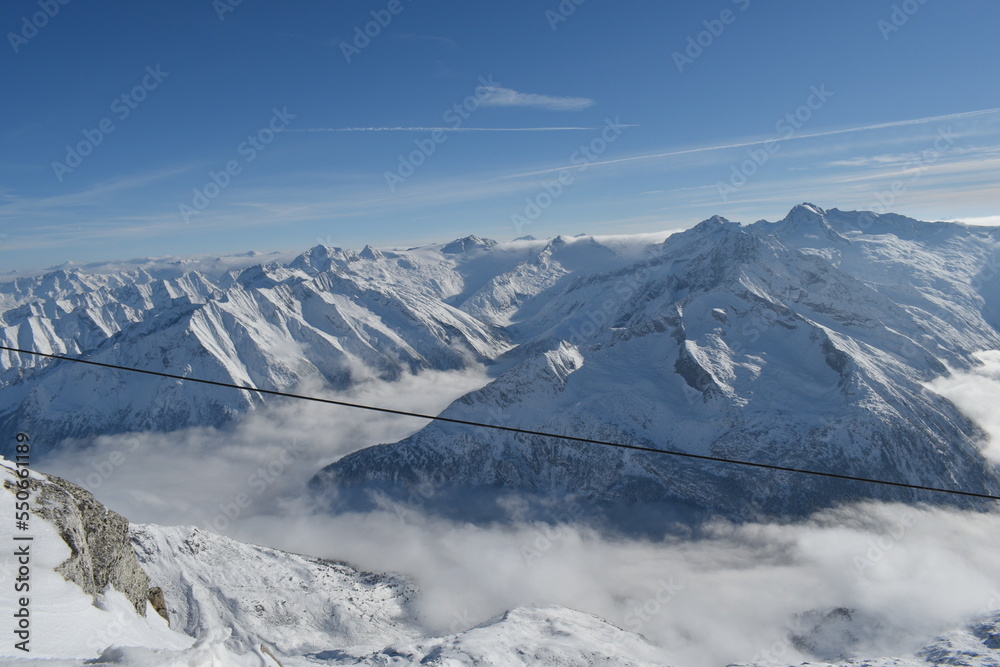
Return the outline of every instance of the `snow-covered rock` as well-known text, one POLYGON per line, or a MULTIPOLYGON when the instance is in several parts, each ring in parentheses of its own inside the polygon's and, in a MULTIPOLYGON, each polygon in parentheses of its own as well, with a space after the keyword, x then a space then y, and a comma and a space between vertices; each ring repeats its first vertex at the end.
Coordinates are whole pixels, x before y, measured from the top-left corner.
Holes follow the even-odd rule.
MULTIPOLYGON (((998 471, 982 457, 978 429, 949 402, 926 387, 949 370, 977 366, 976 352, 1000 348, 1000 230, 800 205, 778 222, 743 225, 717 217, 660 241, 581 237, 496 242, 475 237, 408 250, 348 250, 319 245, 293 258, 243 257, 241 263, 71 267, 0 283, 0 339, 7 345, 269 389, 285 389, 312 378, 341 389, 367 377, 389 380, 424 368, 455 369, 474 363, 491 363, 497 379, 446 409, 452 417, 674 450, 987 493, 1000 492, 998 471)), ((313 485, 351 499, 376 486, 382 496, 411 497, 414 485, 444 474, 458 494, 469 490, 563 496, 571 492, 597 502, 663 501, 673 506, 743 516, 766 514, 800 515, 832 503, 873 497, 933 501, 927 494, 696 462, 433 423, 404 441, 357 452, 322 472, 313 485)), ((56 449, 61 437, 222 424, 268 400, 254 394, 0 352, 0 436, 29 428, 45 433, 56 449)), ((447 488, 435 495, 446 505, 447 488)))
POLYGON ((91 493, 63 479, 31 471, 27 477, 17 477, 16 466, 4 459, 0 459, 5 496, 14 494, 20 489, 15 484, 23 480, 27 485, 28 505, 33 515, 52 524, 71 554, 54 569, 68 581, 74 583, 95 600, 110 587, 126 597, 140 616, 146 616, 150 587, 149 578, 139 565, 129 539, 129 524, 125 518, 102 505, 91 493))
POLYGON ((335 664, 353 664, 377 667, 429 665, 444 667, 463 665, 496 665, 513 666, 549 665, 563 667, 589 667, 598 665, 610 667, 646 667, 663 666, 664 651, 650 644, 640 636, 621 629, 591 615, 560 607, 532 607, 511 610, 476 627, 453 635, 417 642, 396 644, 371 654, 355 656, 345 651, 333 651, 316 654, 314 658, 331 660, 335 664))
POLYGON ((203 637, 221 627, 232 631, 225 644, 241 654, 265 642, 281 655, 296 655, 338 647, 377 647, 418 636, 410 603, 417 592, 410 582, 396 576, 361 572, 342 564, 242 543, 194 528, 132 525, 132 540, 140 563, 155 583, 163 588, 172 626, 194 637, 203 637))
MULTIPOLYGON (((629 262, 590 239, 553 240, 530 262, 542 262, 546 253, 576 253, 534 290, 521 288, 514 300, 507 285, 495 280, 466 303, 490 304, 512 322, 508 329, 519 346, 504 358, 515 366, 487 386, 452 403, 443 416, 664 449, 984 493, 1000 493, 1000 473, 982 456, 981 433, 950 401, 927 390, 925 383, 954 369, 974 368, 979 350, 1000 348, 998 329, 1000 230, 798 205, 780 222, 744 226, 716 217, 651 248, 641 260, 629 262)), ((745 517, 762 514, 801 515, 836 502, 872 498, 929 501, 946 499, 917 492, 706 463, 434 422, 402 442, 361 450, 333 464, 317 476, 314 485, 352 502, 376 485, 380 496, 411 497, 414 486, 437 475, 445 479, 428 506, 454 507, 456 495, 510 492, 630 503, 658 501, 745 517)))
POLYGON ((18 664, 31 658, 45 664, 83 664, 84 660, 94 659, 112 647, 139 647, 152 650, 173 652, 189 649, 195 640, 171 629, 147 601, 149 578, 139 567, 128 537, 128 525, 124 518, 107 510, 85 491, 62 480, 31 470, 27 478, 18 476, 14 464, 0 458, 0 511, 11 520, 3 521, 0 535, 9 551, 0 562, 6 592, 2 599, 3 614, 10 619, 25 598, 30 620, 25 638, 9 633, 9 640, 0 645, 0 660, 16 659, 18 664), (15 503, 28 502, 27 529, 14 530, 15 503), (28 501, 17 501, 13 485, 24 478, 28 481, 28 501), (15 547, 27 550, 27 556, 14 556, 15 547), (20 577, 19 590, 14 590, 15 577, 20 577), (23 651, 15 642, 27 640, 23 651))

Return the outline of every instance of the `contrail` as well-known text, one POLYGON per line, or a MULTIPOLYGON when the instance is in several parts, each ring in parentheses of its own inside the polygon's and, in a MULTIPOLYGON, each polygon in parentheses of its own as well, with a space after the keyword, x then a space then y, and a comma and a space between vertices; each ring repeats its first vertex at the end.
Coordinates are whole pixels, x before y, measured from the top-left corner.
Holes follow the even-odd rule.
MULTIPOLYGON (((303 128, 281 130, 285 132, 433 132, 437 131, 450 132, 522 132, 545 131, 581 131, 586 130, 593 131, 602 129, 602 127, 574 127, 531 127, 509 128, 467 127, 354 127, 332 128, 303 128)), ((622 125, 622 127, 637 127, 637 125, 622 125)))
MULTIPOLYGON (((780 142, 829 136, 928 123, 933 122, 966 118, 1000 112, 1000 108, 990 109, 884 123, 804 134, 800 134, 784 137, 778 137, 721 145, 706 146, 662 153, 643 155, 588 163, 587 167, 601 166, 706 152, 759 145, 770 141, 780 142)), ((565 166, 504 176, 493 180, 502 180, 560 172, 569 168, 565 166)))

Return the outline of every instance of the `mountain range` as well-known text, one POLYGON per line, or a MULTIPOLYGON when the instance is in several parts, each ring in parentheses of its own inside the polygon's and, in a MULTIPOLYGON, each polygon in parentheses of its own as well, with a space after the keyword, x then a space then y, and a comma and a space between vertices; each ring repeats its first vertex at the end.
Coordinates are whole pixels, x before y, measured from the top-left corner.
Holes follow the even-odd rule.
MULTIPOLYGON (((717 216, 664 238, 582 236, 500 243, 475 237, 406 250, 349 250, 319 246, 297 256, 262 261, 254 255, 240 263, 151 260, 108 269, 70 266, 0 283, 0 339, 3 345, 266 389, 287 390, 310 378, 338 390, 372 379, 388 381, 425 369, 460 369, 485 363, 495 379, 456 401, 442 413, 447 417, 685 452, 984 493, 1000 493, 1000 474, 982 454, 982 433, 950 401, 926 389, 928 381, 978 364, 977 351, 1000 348, 1000 289, 996 277, 1000 229, 801 205, 778 222, 734 223, 717 216)), ((484 516, 511 515, 509 496, 537 499, 549 516, 658 502, 669 512, 720 512, 730 516, 801 515, 832 503, 866 498, 932 500, 926 493, 735 467, 444 423, 431 423, 407 439, 357 451, 319 471, 311 486, 333 509, 417 500, 427 510, 484 516)), ((50 442, 114 433, 225 424, 275 398, 4 352, 0 354, 0 434, 43 431, 50 442)))
MULTIPOLYGON (((526 238, 502 243, 476 237, 404 250, 316 247, 302 254, 149 260, 65 267, 0 280, 0 345, 271 390, 316 386, 340 390, 428 371, 487 368, 491 381, 448 405, 442 417, 675 451, 990 494, 1000 494, 1000 471, 984 450, 985 433, 929 383, 982 365, 982 351, 1000 349, 999 229, 798 205, 778 222, 735 223, 716 216, 686 231, 652 236, 526 238)), ((405 576, 365 572, 351 565, 238 542, 197 528, 131 524, 72 483, 32 471, 38 600, 34 615, 38 636, 58 638, 42 651, 53 664, 276 664, 384 664, 475 664, 656 665, 671 661, 643 636, 586 613, 553 604, 515 607, 478 625, 462 624, 445 633, 427 631, 415 602, 423 592, 405 576)), ((802 516, 834 504, 869 499, 920 502, 943 500, 978 509, 981 503, 918 491, 782 473, 445 422, 432 422, 403 440, 359 449, 316 471, 306 490, 330 512, 377 508, 434 514, 479 524, 497 519, 599 524, 608 531, 661 531, 673 521, 717 514, 736 520, 802 516)), ((0 351, 0 437, 31 431, 39 467, 72 439, 148 430, 167 433, 194 426, 223 426, 280 398, 0 351)), ((816 609, 805 599, 800 627, 786 639, 797 654, 846 666, 880 628, 852 609, 816 609)), ((909 657, 867 660, 870 665, 996 664, 1000 621, 991 611, 963 628, 931 640, 909 657)), ((3 504, 13 513, 15 465, 2 461, 3 504)), ((762 655, 746 664, 781 664, 780 655, 762 655)))

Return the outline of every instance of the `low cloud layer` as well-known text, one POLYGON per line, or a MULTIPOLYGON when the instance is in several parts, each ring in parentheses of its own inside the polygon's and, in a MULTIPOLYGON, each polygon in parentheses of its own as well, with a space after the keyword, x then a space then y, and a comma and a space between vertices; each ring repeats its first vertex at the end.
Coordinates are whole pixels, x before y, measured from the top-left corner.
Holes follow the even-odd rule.
POLYGON ((534 525, 479 527, 386 512, 341 516, 255 517, 237 528, 238 538, 265 541, 290 550, 346 560, 370 569, 403 572, 413 577, 424 591, 419 603, 422 617, 434 633, 461 631, 509 608, 531 604, 558 604, 596 614, 625 629, 640 633, 664 649, 664 662, 695 667, 754 660, 798 661, 836 657, 805 654, 789 641, 789 635, 808 632, 813 626, 798 615, 847 607, 854 614, 856 642, 834 642, 836 652, 859 655, 900 655, 917 650, 934 636, 1000 603, 1000 563, 993 557, 1000 546, 1000 516, 875 504, 831 510, 794 525, 732 524, 721 521, 706 527, 701 535, 659 542, 608 540, 583 527, 534 525))
MULTIPOLYGON (((136 522, 175 525, 195 525, 224 532, 233 521, 278 508, 285 499, 301 496, 306 483, 319 469, 352 452, 376 444, 394 442, 422 428, 428 420, 301 401, 282 400, 247 415, 227 428, 197 427, 169 433, 148 432, 99 437, 89 441, 64 443, 57 457, 44 461, 44 471, 67 479, 91 491, 105 504, 136 522)), ((307 382, 293 389, 297 393, 427 414, 437 414, 453 400, 486 384, 490 380, 483 367, 453 372, 430 371, 389 383, 373 381, 346 392, 332 392, 317 384, 307 382)))
MULTIPOLYGON (((721 520, 662 541, 610 539, 584 526, 531 524, 480 526, 428 517, 422 513, 420 500, 374 512, 325 516, 305 501, 304 485, 318 468, 360 447, 395 440, 421 427, 424 422, 304 403, 288 403, 251 414, 229 429, 192 429, 170 434, 138 434, 99 438, 87 448, 71 449, 44 469, 91 488, 99 498, 134 521, 200 526, 245 541, 352 563, 363 569, 409 574, 423 591, 418 603, 421 619, 433 634, 463 631, 509 608, 533 604, 558 604, 598 615, 627 630, 639 632, 664 650, 664 663, 697 667, 753 660, 796 662, 837 656, 811 654, 788 639, 791 634, 809 632, 821 615, 835 608, 852 609, 851 632, 827 638, 824 652, 864 655, 900 655, 918 649, 931 638, 1000 603, 1000 515, 876 504, 837 508, 793 524, 734 524, 721 520), (801 614, 818 610, 821 614, 802 619, 801 614)), ((348 394, 354 400, 426 411, 441 410, 450 400, 488 381, 484 371, 426 374, 391 384, 373 384, 348 394)), ((997 376, 976 372, 962 384, 948 385, 954 396, 979 397, 977 381, 994 382, 997 376)))
POLYGON ((950 400, 964 413, 987 433, 987 438, 983 444, 983 455, 993 462, 1000 464, 1000 412, 997 408, 1000 404, 1000 351, 984 351, 976 355, 982 365, 967 372, 953 371, 950 375, 939 378, 927 384, 928 388, 950 400))

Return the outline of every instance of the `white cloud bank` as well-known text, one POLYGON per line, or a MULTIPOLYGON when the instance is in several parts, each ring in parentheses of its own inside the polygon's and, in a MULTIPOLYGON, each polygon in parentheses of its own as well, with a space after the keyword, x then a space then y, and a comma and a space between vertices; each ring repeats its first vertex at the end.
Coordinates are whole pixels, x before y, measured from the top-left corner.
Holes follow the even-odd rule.
POLYGON ((984 226, 991 226, 1000 227, 1000 215, 995 216, 967 217, 960 220, 960 222, 971 225, 984 226))
MULTIPOLYGON (((796 523, 734 525, 722 520, 665 540, 608 538, 583 525, 475 525, 424 516, 417 506, 335 516, 321 515, 305 500, 304 485, 320 466, 361 447, 397 439, 424 423, 305 403, 288 403, 250 415, 230 429, 193 429, 171 434, 140 434, 98 438, 91 447, 70 450, 41 469, 91 486, 98 498, 138 523, 215 525, 217 531, 240 540, 352 563, 367 570, 399 572, 411 576, 423 592, 416 605, 429 632, 440 634, 465 630, 506 609, 529 604, 558 604, 598 615, 627 630, 639 632, 664 649, 664 664, 706 667, 759 659, 791 664, 824 656, 807 656, 789 642, 789 627, 801 613, 843 607, 857 611, 856 640, 833 648, 858 655, 901 655, 923 646, 929 639, 1000 603, 1000 514, 874 504, 830 510, 796 523)), ((428 373, 396 383, 371 385, 350 393, 352 399, 426 411, 440 410, 449 400, 488 381, 483 372, 428 373)), ((975 382, 999 389, 997 376, 985 371, 950 388, 984 408, 987 404, 975 382)))
POLYGON ((1000 384, 1000 351, 984 351, 976 355, 982 365, 967 372, 953 371, 950 375, 939 378, 927 384, 928 388, 950 400, 967 416, 981 427, 987 433, 987 439, 983 444, 983 455, 994 463, 1000 464, 1000 384))

